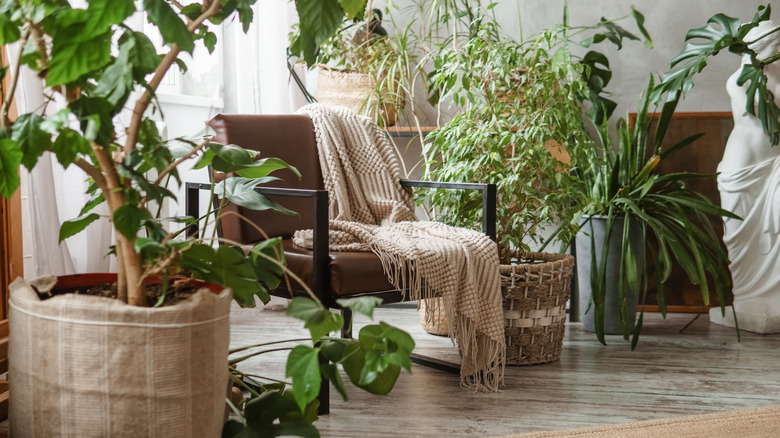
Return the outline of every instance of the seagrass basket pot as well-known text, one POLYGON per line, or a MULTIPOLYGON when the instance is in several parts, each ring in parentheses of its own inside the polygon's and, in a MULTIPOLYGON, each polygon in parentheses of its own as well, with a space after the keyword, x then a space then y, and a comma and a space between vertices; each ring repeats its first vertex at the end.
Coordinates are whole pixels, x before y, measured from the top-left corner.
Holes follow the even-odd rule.
POLYGON ((561 353, 565 331, 566 304, 570 296, 570 284, 573 273, 574 259, 573 255, 529 252, 521 254, 519 263, 500 266, 501 286, 507 350, 506 357, 506 365, 529 365, 546 363, 558 360, 561 353))
MULTIPOLYGON (((574 257, 570 255, 532 252, 520 254, 518 264, 500 264, 502 303, 504 315, 504 327, 507 350, 506 365, 530 365, 552 362, 559 359, 565 333, 566 305, 570 296, 570 286, 573 273, 574 257)), ((432 298, 419 301, 420 323, 425 331, 431 334, 446 336, 449 332, 447 316, 440 298, 432 298), (434 307, 433 318, 426 318, 426 307, 434 307)))
MULTIPOLYGON (((347 70, 333 69, 327 66, 318 64, 319 72, 316 91, 314 96, 318 103, 331 106, 343 106, 351 109, 359 114, 367 114, 372 117, 375 115, 377 100, 376 81, 374 77, 368 74, 347 70)), ((395 125, 398 117, 398 110, 403 107, 403 99, 394 95, 388 88, 381 89, 380 115, 386 127, 395 125)))

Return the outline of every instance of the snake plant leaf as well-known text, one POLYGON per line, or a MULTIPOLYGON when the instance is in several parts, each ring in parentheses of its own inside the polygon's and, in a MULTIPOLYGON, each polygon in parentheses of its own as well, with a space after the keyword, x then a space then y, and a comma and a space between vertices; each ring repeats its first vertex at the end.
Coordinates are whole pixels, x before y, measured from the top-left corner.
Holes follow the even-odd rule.
POLYGON ((292 349, 288 357, 285 375, 292 379, 294 398, 301 412, 303 412, 307 404, 316 398, 320 390, 321 379, 318 353, 318 349, 306 346, 300 345, 292 349))
POLYGON ((143 3, 149 21, 157 26, 163 39, 166 44, 177 44, 182 51, 192 54, 194 47, 194 40, 186 25, 173 9, 168 2, 161 0, 144 0, 143 3))
POLYGON ((59 243, 70 237, 84 230, 89 225, 101 217, 97 214, 93 213, 91 214, 83 215, 74 219, 64 221, 60 228, 59 237, 59 243))
POLYGON ((41 116, 34 113, 20 115, 14 124, 11 137, 23 154, 21 162, 28 170, 32 170, 43 152, 49 149, 52 144, 50 134, 40 127, 44 119, 41 116))

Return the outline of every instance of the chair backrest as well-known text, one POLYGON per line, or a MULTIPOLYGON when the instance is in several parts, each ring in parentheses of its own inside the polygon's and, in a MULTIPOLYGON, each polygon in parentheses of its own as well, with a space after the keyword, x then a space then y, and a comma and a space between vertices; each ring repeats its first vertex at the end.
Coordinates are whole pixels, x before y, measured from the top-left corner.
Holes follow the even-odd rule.
MULTIPOLYGON (((225 144, 235 144, 246 149, 260 151, 261 158, 272 157, 279 158, 298 169, 302 176, 300 179, 291 172, 284 170, 277 171, 273 175, 283 179, 266 184, 269 187, 283 187, 320 190, 324 189, 313 126, 310 117, 305 115, 228 115, 222 114, 215 117, 207 123, 216 132, 215 141, 225 144)), ((271 237, 280 236, 288 238, 298 229, 312 228, 314 223, 310 199, 304 198, 268 197, 300 214, 300 219, 270 211, 255 211, 230 204, 227 209, 234 211, 250 219, 271 237)), ((222 218, 223 237, 233 241, 248 244, 263 240, 263 236, 250 224, 234 215, 227 215, 222 218)))

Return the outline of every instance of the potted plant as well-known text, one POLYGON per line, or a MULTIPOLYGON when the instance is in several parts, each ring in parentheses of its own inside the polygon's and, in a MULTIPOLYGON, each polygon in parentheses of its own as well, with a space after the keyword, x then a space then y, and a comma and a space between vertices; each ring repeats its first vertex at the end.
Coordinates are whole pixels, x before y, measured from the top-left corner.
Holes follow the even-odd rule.
POLYGON ((693 77, 704 68, 710 57, 726 51, 742 56, 740 64, 726 82, 726 89, 731 100, 734 127, 726 143, 723 157, 718 167, 718 187, 721 205, 737 214, 742 220, 725 220, 723 238, 730 257, 729 269, 732 275, 733 306, 710 309, 710 321, 763 334, 780 332, 780 324, 777 288, 780 278, 769 273, 777 271, 771 264, 776 258, 773 252, 777 246, 772 243, 777 237, 772 217, 777 216, 777 204, 773 198, 775 185, 773 176, 777 171, 778 144, 780 140, 780 117, 778 85, 780 42, 777 23, 770 19, 771 9, 768 5, 759 7, 752 20, 744 23, 739 19, 720 14, 713 15, 703 27, 692 29, 686 34, 686 43, 681 53, 672 60, 671 70, 663 76, 653 96, 656 100, 674 98, 676 90, 686 91, 693 87, 693 77))
POLYGON ((404 103, 404 96, 397 72, 394 67, 404 55, 395 44, 395 40, 391 39, 382 25, 383 15, 381 9, 371 8, 370 1, 366 8, 355 14, 346 16, 337 30, 324 40, 315 55, 306 51, 301 36, 302 27, 298 24, 291 33, 290 53, 295 56, 303 57, 308 65, 315 65, 318 69, 317 86, 313 97, 321 104, 350 107, 358 113, 373 116, 380 126, 391 126, 395 124, 404 103))
POLYGON ((658 163, 694 142, 701 134, 689 138, 665 150, 661 150, 661 145, 679 98, 665 103, 659 115, 652 143, 649 139, 652 117, 648 110, 654 84, 652 78, 641 100, 635 123, 632 127, 622 118, 617 121, 616 144, 610 137, 606 121, 602 122, 599 132, 600 144, 590 153, 589 164, 577 168, 576 176, 583 191, 577 221, 581 230, 577 238, 578 260, 591 260, 579 269, 580 302, 592 311, 593 316, 586 320, 586 328, 595 331, 600 342, 605 343, 604 334, 617 332, 627 339, 633 329, 632 349, 636 346, 642 325, 643 314, 633 323, 638 298, 647 292, 648 272, 654 271, 660 310, 665 315, 664 284, 675 261, 682 266, 692 283, 701 285, 703 301, 708 304, 709 294, 708 278, 712 278, 717 295, 723 304, 723 293, 731 279, 721 269, 728 256, 710 225, 708 215, 736 218, 733 214, 720 208, 709 200, 685 187, 684 182, 691 179, 713 177, 685 172, 659 175, 654 172, 658 163), (611 315, 614 321, 609 327, 605 321, 611 315), (651 260, 645 260, 646 253, 651 255, 651 260))
MULTIPOLYGON (((264 300, 284 272, 276 241, 261 242, 245 254, 242 249, 184 236, 184 230, 170 232, 162 224, 175 220, 190 225, 211 220, 208 214, 200 218, 159 218, 150 205, 176 199, 167 186, 169 180, 180 182, 178 166, 191 158, 218 171, 236 174, 242 184, 220 184, 220 198, 241 202, 249 197, 268 208, 279 208, 254 192, 254 185, 268 180, 272 171, 290 167, 275 158, 260 158, 236 146, 216 144, 205 138, 176 156, 162 141, 148 110, 156 107, 155 90, 180 54, 201 43, 212 49, 217 39, 204 23, 218 23, 236 14, 246 28, 252 20, 252 2, 210 1, 188 4, 147 0, 141 10, 162 35, 164 50, 160 54, 146 35, 124 26, 123 21, 137 11, 135 1, 92 0, 83 10, 61 1, 7 2, 0 6, 0 44, 19 43, 19 61, 12 71, 0 70, 1 75, 11 74, 11 88, 4 90, 0 125, 0 193, 9 198, 19 185, 19 165, 32 169, 45 152, 53 152, 63 166, 75 165, 86 172, 92 197, 79 217, 62 225, 61 240, 84 230, 99 217, 93 210, 96 205, 107 204, 116 234, 116 245, 101 250, 117 256, 118 274, 98 277, 100 282, 114 282, 114 299, 88 295, 81 276, 32 282, 15 281, 11 297, 11 425, 14 436, 93 436, 116 435, 215 436, 222 430, 227 373, 230 295, 243 305, 254 305, 256 296, 264 300), (64 103, 56 112, 31 112, 10 120, 8 112, 22 65, 39 73, 49 94, 64 103), (125 107, 133 107, 130 125, 123 131, 114 126, 125 107), (195 291, 191 298, 167 306, 189 288, 195 291), (218 295, 201 287, 205 282, 217 285, 218 295), (156 292, 147 287, 156 282, 156 292)), ((288 359, 296 412, 316 404, 317 388, 310 385, 322 376, 336 380, 334 363, 341 363, 344 349, 359 359, 367 354, 384 356, 388 331, 379 334, 377 348, 349 339, 328 351, 326 364, 315 361, 321 346, 300 349, 288 359)), ((306 321, 314 342, 339 326, 341 320, 315 301, 300 298, 288 312, 306 321)), ((357 384, 391 387, 398 373, 386 373, 387 364, 361 363, 367 374, 388 379, 378 383, 367 377, 357 384)), ((277 422, 294 414, 283 406, 274 404, 277 422)), ((345 305, 367 310, 376 304, 359 300, 345 305)), ((395 362, 406 365, 402 358, 411 347, 403 345, 395 362)), ((297 420, 311 436, 310 417, 297 420)), ((303 11, 300 19, 310 21, 317 11, 303 11)))

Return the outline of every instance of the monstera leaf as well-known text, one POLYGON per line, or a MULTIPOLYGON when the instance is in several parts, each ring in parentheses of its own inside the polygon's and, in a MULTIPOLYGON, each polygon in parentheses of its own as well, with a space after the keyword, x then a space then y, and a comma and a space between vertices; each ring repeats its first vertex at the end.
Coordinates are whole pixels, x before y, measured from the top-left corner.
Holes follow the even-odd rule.
POLYGON ((672 100, 688 92, 694 86, 693 77, 706 67, 708 58, 726 49, 731 52, 740 55, 748 55, 752 58, 749 63, 744 64, 738 80, 740 86, 748 82, 746 111, 761 120, 764 132, 770 137, 772 145, 777 145, 780 140, 780 125, 777 120, 780 112, 775 102, 774 97, 767 87, 767 78, 764 72, 765 65, 776 60, 776 55, 767 61, 758 59, 756 53, 748 47, 748 43, 745 39, 749 31, 755 28, 761 22, 769 19, 771 8, 768 4, 765 8, 761 6, 752 21, 741 25, 739 19, 720 14, 715 15, 708 20, 708 24, 704 27, 692 29, 686 34, 684 50, 671 61, 672 69, 663 75, 661 81, 652 94, 652 100, 657 103, 666 95, 668 100, 672 100))

